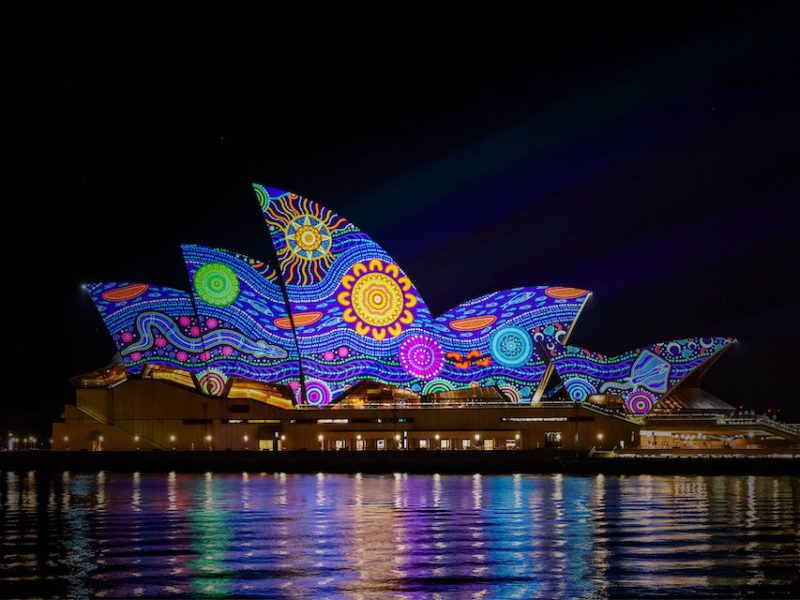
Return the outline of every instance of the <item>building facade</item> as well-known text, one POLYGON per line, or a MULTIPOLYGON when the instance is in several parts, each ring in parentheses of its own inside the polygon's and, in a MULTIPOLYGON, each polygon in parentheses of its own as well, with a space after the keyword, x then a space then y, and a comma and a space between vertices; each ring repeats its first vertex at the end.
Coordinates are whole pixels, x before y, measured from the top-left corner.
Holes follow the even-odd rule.
POLYGON ((641 416, 587 402, 547 402, 532 405, 506 402, 499 390, 478 392, 463 396, 426 399, 425 403, 387 386, 363 386, 334 406, 323 408, 299 408, 292 403, 292 391, 234 379, 227 398, 212 397, 174 381, 167 370, 148 370, 141 376, 128 379, 122 368, 104 370, 106 375, 89 374, 73 379, 77 387, 75 405, 66 405, 62 422, 54 423, 52 446, 55 450, 116 450, 357 451, 419 450, 444 451, 498 451, 562 449, 582 454, 598 451, 672 453, 677 450, 769 452, 786 447, 799 448, 800 430, 765 418, 734 416, 732 408, 697 388, 686 388, 666 400, 672 404, 683 402, 683 406, 641 416))
POLYGON ((509 450, 547 448, 582 449, 580 450, 638 447, 640 425, 627 416, 604 410, 587 403, 560 403, 545 407, 505 403, 464 402, 449 407, 387 402, 384 407, 362 408, 333 407, 321 409, 284 408, 270 401, 250 398, 222 399, 210 397, 164 380, 136 378, 112 387, 84 387, 78 389, 76 405, 66 405, 63 423, 55 423, 53 429, 53 449, 60 450, 321 450, 341 451, 420 450, 509 450))
POLYGON ((733 408, 700 389, 700 378, 735 340, 724 337, 695 337, 652 344, 613 357, 567 343, 591 292, 567 286, 520 287, 486 294, 434 317, 406 273, 383 248, 344 217, 299 194, 256 184, 255 188, 275 254, 272 263, 225 250, 193 245, 182 245, 190 291, 139 283, 97 283, 86 287, 118 349, 115 365, 73 378, 77 391, 77 404, 65 406, 63 422, 54 424, 53 448, 63 450, 335 450, 339 451, 424 450, 451 451, 563 448, 579 451, 676 448, 691 443, 708 447, 765 444, 770 436, 791 438, 794 432, 722 423, 732 418, 733 408))

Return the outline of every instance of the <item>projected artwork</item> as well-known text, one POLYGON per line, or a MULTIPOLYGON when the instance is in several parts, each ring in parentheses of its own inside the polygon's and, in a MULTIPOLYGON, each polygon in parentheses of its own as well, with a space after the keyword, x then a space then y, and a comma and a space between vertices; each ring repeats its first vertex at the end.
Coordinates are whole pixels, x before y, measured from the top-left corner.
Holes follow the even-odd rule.
POLYGON ((145 284, 115 283, 88 284, 86 288, 104 321, 129 373, 138 375, 146 363, 161 364, 193 372, 200 372, 204 366, 204 345, 190 295, 183 291, 145 284))
POLYGON ((138 374, 146 363, 191 371, 202 393, 225 397, 231 377, 288 385, 295 392, 296 404, 318 408, 336 402, 352 387, 365 380, 389 384, 424 395, 459 389, 495 386, 513 403, 529 402, 540 386, 545 398, 561 391, 560 382, 545 389, 543 378, 551 361, 571 398, 580 401, 595 393, 621 394, 631 412, 646 412, 658 399, 686 375, 730 342, 721 338, 697 338, 665 343, 611 358, 566 345, 570 332, 590 292, 563 286, 520 287, 487 294, 464 303, 434 318, 406 272, 383 248, 344 217, 298 194, 256 184, 255 190, 275 252, 277 272, 267 264, 230 251, 194 245, 182 246, 190 293, 142 284, 95 284, 87 287, 130 373, 138 374))
POLYGON ((198 326, 204 343, 206 369, 199 376, 200 387, 210 395, 221 395, 228 378, 232 376, 267 382, 287 384, 299 380, 299 367, 296 347, 285 302, 274 272, 262 267, 260 271, 253 267, 261 263, 237 253, 195 245, 183 245, 182 250, 193 294, 198 326))
POLYGON ((305 376, 325 385, 333 400, 350 387, 365 379, 403 387, 418 393, 432 393, 428 383, 437 378, 439 391, 486 385, 504 386, 509 398, 529 401, 545 370, 545 363, 532 351, 531 328, 557 320, 571 323, 590 294, 586 291, 559 287, 518 288, 489 294, 466 303, 434 319, 409 277, 385 250, 346 219, 311 200, 283 190, 254 185, 276 251, 293 314, 305 376), (306 324, 299 321, 298 316, 313 315, 306 324))
POLYGON ((203 393, 215 396, 223 395, 229 376, 288 384, 299 379, 299 365, 291 328, 280 328, 274 325, 275 320, 288 317, 278 284, 258 272, 244 256, 199 246, 183 246, 195 298, 182 291, 143 284, 89 284, 87 288, 107 326, 129 372, 139 374, 145 364, 165 365, 193 372, 203 393))
POLYGON ((552 294, 553 289, 568 289, 541 286, 518 288, 491 293, 464 303, 436 318, 431 329, 433 334, 438 335, 444 349, 446 358, 441 377, 450 383, 452 390, 467 387, 474 382, 479 386, 497 386, 513 401, 529 402, 545 372, 546 364, 534 350, 530 332, 536 327, 560 320, 571 324, 590 295, 588 291, 569 288, 571 292, 568 297, 552 294))
POLYGON ((553 323, 536 329, 532 338, 553 365, 568 394, 573 401, 581 402, 594 394, 614 394, 621 397, 628 413, 641 414, 649 412, 656 402, 690 374, 731 344, 733 338, 713 337, 692 338, 658 343, 611 357, 574 346, 565 345, 560 341, 567 327, 560 323, 553 323))

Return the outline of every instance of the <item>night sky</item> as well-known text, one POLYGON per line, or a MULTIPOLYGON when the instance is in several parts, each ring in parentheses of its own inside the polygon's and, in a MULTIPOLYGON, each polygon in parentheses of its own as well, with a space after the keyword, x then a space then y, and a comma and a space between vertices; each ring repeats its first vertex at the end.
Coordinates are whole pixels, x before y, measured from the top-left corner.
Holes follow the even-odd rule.
POLYGON ((108 364, 115 349, 81 282, 137 281, 188 289, 179 243, 211 244, 267 259, 272 251, 250 182, 255 181, 307 195, 347 217, 387 249, 410 276, 435 315, 470 298, 502 288, 547 284, 585 288, 594 291, 570 341, 610 355, 660 340, 703 335, 730 335, 740 340, 708 373, 703 386, 729 403, 760 411, 779 408, 782 419, 800 421, 798 282, 798 160, 800 13, 788 3, 719 4, 669 9, 549 15, 519 30, 463 31, 447 42, 436 27, 398 35, 337 33, 321 38, 274 26, 243 32, 241 44, 185 31, 149 36, 108 32, 103 40, 69 33, 47 53, 47 68, 23 76, 13 88, 10 127, 26 139, 32 168, 20 197, 28 255, 18 250, 10 276, 23 286, 5 297, 23 303, 23 316, 9 316, 19 359, 6 372, 7 391, 0 416, 9 426, 47 434, 47 425, 75 395, 66 377, 108 364))

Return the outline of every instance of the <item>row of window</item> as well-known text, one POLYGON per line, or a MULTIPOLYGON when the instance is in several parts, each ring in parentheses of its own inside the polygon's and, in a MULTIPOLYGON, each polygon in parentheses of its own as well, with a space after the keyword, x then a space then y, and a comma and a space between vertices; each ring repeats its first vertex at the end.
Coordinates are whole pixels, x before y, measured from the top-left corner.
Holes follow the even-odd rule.
POLYGON ((390 440, 381 438, 377 439, 355 439, 357 440, 338 439, 330 440, 327 444, 324 440, 320 442, 322 449, 345 450, 394 450, 398 449, 469 450, 477 449, 492 450, 498 448, 517 449, 521 443, 518 438, 499 440, 492 439, 476 440, 472 438, 448 439, 440 439, 436 440, 422 439, 410 440, 406 438, 390 440))

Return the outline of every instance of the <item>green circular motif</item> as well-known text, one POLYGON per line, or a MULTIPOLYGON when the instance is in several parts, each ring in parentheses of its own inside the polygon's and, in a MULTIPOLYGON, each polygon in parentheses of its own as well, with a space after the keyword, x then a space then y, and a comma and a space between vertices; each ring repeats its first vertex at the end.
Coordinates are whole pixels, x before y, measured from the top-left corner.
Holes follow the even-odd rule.
POLYGON ((210 263, 202 266, 194 275, 194 285, 196 292, 201 299, 207 303, 216 306, 227 306, 233 303, 238 296, 240 289, 238 278, 233 270, 224 264, 216 263, 210 263))
POLYGON ((445 379, 441 378, 437 378, 432 380, 427 383, 422 391, 422 395, 426 395, 449 391, 451 391, 454 389, 451 383, 445 379))

